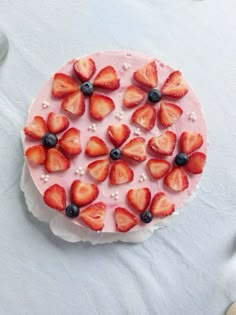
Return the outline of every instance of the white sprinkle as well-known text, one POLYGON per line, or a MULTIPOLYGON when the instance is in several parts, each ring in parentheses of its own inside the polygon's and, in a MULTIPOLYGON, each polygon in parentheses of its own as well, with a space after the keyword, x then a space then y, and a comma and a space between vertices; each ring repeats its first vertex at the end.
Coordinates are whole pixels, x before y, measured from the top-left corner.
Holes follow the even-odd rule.
POLYGON ((146 180, 147 178, 146 174, 145 176, 144 174, 143 179, 146 180))
POLYGON ((97 126, 96 125, 94 122, 92 125, 93 128, 97 126))
POLYGON ((49 103, 47 101, 43 101, 42 104, 42 105, 44 109, 49 107, 49 103))
POLYGON ((40 178, 43 179, 45 178, 45 175, 41 175, 40 178))
POLYGON ((141 175, 144 179, 145 175, 143 172, 141 175))
POLYGON ((88 128, 88 130, 91 130, 92 128, 91 124, 88 128))
POLYGON ((116 196, 120 194, 119 193, 117 190, 115 193, 116 196))
POLYGON ((115 197, 115 193, 112 193, 111 196, 112 198, 115 197))
POLYGON ((77 168, 75 171, 75 174, 79 174, 80 172, 77 168))
POLYGON ((48 182, 48 178, 44 178, 44 181, 45 183, 48 182))
POLYGON ((49 178, 51 176, 47 174, 46 173, 45 178, 49 178))
POLYGON ((78 168, 79 172, 80 171, 83 169, 80 165, 78 168))
POLYGON ((124 70, 128 70, 131 66, 130 64, 126 63, 124 63, 123 66, 122 66, 124 70))
POLYGON ((197 116, 195 112, 191 112, 188 117, 188 119, 194 122, 195 120, 196 122, 197 116))
POLYGON ((144 180, 141 176, 139 179, 139 182, 143 182, 144 180))
POLYGON ((81 177, 83 175, 84 175, 85 172, 82 170, 80 172, 81 177))
POLYGON ((119 198, 119 196, 117 195, 113 198, 116 200, 120 199, 119 198))

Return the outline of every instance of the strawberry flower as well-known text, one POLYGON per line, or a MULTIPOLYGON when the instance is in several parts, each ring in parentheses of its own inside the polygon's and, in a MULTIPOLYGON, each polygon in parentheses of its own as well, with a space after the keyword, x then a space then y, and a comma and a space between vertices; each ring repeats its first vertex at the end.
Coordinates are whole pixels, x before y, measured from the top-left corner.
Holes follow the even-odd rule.
POLYGON ((51 112, 48 116, 46 122, 42 116, 35 116, 31 123, 30 123, 24 127, 24 133, 30 140, 35 141, 40 141, 41 143, 30 147, 26 149, 25 154, 26 158, 31 162, 37 165, 44 165, 45 169, 49 172, 53 172, 60 171, 64 170, 70 167, 70 162, 69 157, 81 153, 80 136, 80 131, 75 128, 71 128, 67 129, 69 126, 69 121, 67 117, 63 115, 51 112), (59 139, 58 134, 65 131, 59 139))
MULTIPOLYGON (((147 165, 151 177, 158 180, 164 177, 164 183, 166 187, 173 191, 178 192, 182 191, 188 188, 189 184, 187 174, 198 174, 202 173, 205 164, 206 158, 205 154, 196 150, 200 149, 203 144, 203 138, 201 134, 196 132, 186 132, 186 131, 181 134, 179 144, 180 142, 180 152, 174 157, 172 169, 169 161, 158 158, 152 158, 148 160, 147 165)), ((162 134, 151 138, 148 143, 149 149, 154 153, 160 156, 166 156, 172 155, 176 144, 176 136, 172 131, 167 131, 162 134)))
MULTIPOLYGON (((132 210, 139 214, 141 221, 146 224, 152 221, 153 217, 158 218, 163 218, 168 216, 172 214, 175 210, 175 206, 166 196, 165 192, 157 192, 151 199, 151 193, 150 189, 146 187, 138 188, 130 189, 127 193, 126 197, 127 197, 128 204, 132 210)), ((121 232, 126 232, 138 224, 139 221, 136 215, 125 208, 121 207, 117 207, 114 211, 117 230, 121 232)))
POLYGON ((130 130, 128 126, 124 124, 119 125, 112 125, 108 126, 107 130, 107 134, 110 141, 113 146, 110 150, 106 144, 102 139, 97 136, 90 137, 87 143, 85 150, 85 154, 91 157, 98 157, 105 156, 109 155, 110 159, 108 158, 96 160, 92 162, 87 166, 87 170, 90 176, 97 182, 101 182, 105 180, 109 176, 109 180, 112 185, 118 185, 130 182, 133 180, 134 175, 133 171, 126 161, 127 160, 133 160, 137 162, 143 162, 146 158, 145 142, 144 138, 140 137, 135 137, 131 139, 126 142, 130 135, 130 130), (110 163, 112 160, 111 166, 110 168, 110 163))
POLYGON ((83 115, 85 111, 85 96, 89 96, 89 112, 91 117, 96 120, 101 120, 116 108, 114 102, 109 96, 93 92, 96 87, 108 91, 112 91, 118 89, 120 85, 120 83, 115 70, 112 66, 107 66, 100 70, 96 75, 92 83, 91 80, 96 71, 96 66, 93 58, 86 58, 75 60, 73 67, 73 72, 80 82, 79 84, 72 76, 62 73, 56 73, 53 80, 51 94, 57 98, 62 98, 62 102, 61 105, 62 109, 79 117, 83 115))
POLYGON ((126 108, 132 108, 139 106, 134 112, 133 113, 131 120, 140 127, 147 131, 151 130, 155 126, 156 116, 164 127, 169 127, 182 115, 183 111, 179 106, 171 102, 163 101, 163 97, 171 97, 177 99, 181 98, 189 91, 186 83, 184 80, 180 71, 172 71, 162 86, 158 89, 158 75, 155 61, 146 64, 133 73, 133 80, 142 86, 140 87, 131 84, 126 90, 123 99, 123 103, 126 108), (153 105, 161 101, 160 106, 157 114, 153 105), (139 107, 146 98, 148 102, 139 107))
POLYGON ((96 185, 91 183, 83 183, 79 180, 75 180, 71 185, 70 190, 70 197, 71 203, 67 204, 66 201, 66 193, 65 189, 61 186, 57 184, 52 185, 45 190, 43 198, 45 203, 50 207, 56 210, 71 219, 74 219, 78 217, 79 221, 86 224, 90 228, 96 231, 100 231, 103 229, 105 216, 106 206, 103 202, 98 202, 92 203, 98 197, 99 191, 96 185), (86 207, 81 209, 80 208, 86 206, 86 207))

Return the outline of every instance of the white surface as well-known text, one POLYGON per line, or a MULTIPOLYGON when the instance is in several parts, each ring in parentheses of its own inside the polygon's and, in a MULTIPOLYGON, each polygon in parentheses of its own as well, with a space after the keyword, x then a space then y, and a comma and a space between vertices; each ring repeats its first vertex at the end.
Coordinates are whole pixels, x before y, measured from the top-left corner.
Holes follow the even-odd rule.
POLYGON ((0 68, 0 126, 2 133, 0 140, 1 165, 0 188, 0 221, 1 227, 0 250, 0 314, 41 315, 81 314, 114 315, 139 314, 146 315, 222 315, 236 297, 236 289, 232 282, 235 277, 232 257, 235 252, 236 220, 236 165, 235 161, 236 111, 235 103, 236 37, 235 0, 121 0, 91 1, 71 0, 44 1, 0 0, 0 25, 9 35, 10 49, 6 61, 0 68), (197 196, 173 221, 169 227, 155 232, 149 240, 135 245, 121 243, 93 246, 86 243, 70 244, 52 235, 47 224, 41 223, 28 213, 19 185, 23 159, 19 130, 24 124, 30 102, 45 79, 68 59, 97 50, 109 48, 133 49, 155 56, 183 72, 201 100, 208 125, 210 143, 208 161, 197 196))

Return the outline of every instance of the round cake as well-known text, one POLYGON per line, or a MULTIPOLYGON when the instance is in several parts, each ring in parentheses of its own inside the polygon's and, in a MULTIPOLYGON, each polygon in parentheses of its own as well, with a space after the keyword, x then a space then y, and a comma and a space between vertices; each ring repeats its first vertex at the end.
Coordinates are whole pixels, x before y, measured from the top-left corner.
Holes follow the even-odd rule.
POLYGON ((207 142, 206 126, 201 110, 199 101, 179 70, 175 70, 157 59, 136 52, 116 51, 103 51, 71 60, 60 69, 44 84, 30 107, 26 124, 23 130, 23 141, 26 163, 35 188, 39 193, 45 206, 45 212, 49 206, 76 226, 102 233, 130 233, 134 231, 140 231, 148 226, 156 226, 166 217, 170 216, 186 202, 198 184, 206 160, 207 142))

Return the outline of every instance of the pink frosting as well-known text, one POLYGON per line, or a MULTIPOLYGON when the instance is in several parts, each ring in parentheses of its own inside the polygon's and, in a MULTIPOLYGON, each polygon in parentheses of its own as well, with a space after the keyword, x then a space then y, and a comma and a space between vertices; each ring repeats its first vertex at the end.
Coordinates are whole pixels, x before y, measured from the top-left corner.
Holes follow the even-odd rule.
MULTIPOLYGON (((90 117, 88 111, 88 106, 89 98, 85 99, 87 108, 85 114, 81 117, 75 118, 70 116, 70 127, 77 127, 81 132, 81 139, 82 153, 71 159, 71 166, 68 170, 57 173, 51 173, 47 183, 41 179, 41 175, 48 174, 43 166, 38 166, 28 163, 29 170, 34 183, 41 195, 43 195, 45 190, 50 186, 56 183, 64 187, 67 194, 67 203, 70 203, 69 197, 70 185, 75 179, 79 179, 83 182, 89 183, 93 181, 86 172, 86 167, 90 162, 100 158, 90 158, 84 154, 84 150, 89 137, 96 135, 105 140, 109 149, 113 148, 106 135, 106 127, 111 124, 118 124, 123 123, 128 125, 131 130, 130 138, 135 137, 136 125, 129 122, 134 109, 124 109, 122 102, 125 89, 131 84, 133 84, 132 77, 133 72, 148 62, 155 60, 158 72, 158 84, 157 88, 160 88, 173 69, 158 60, 139 53, 128 51, 107 51, 103 52, 97 52, 89 56, 95 61, 97 70, 96 73, 105 66, 111 65, 115 68, 120 79, 120 87, 117 91, 108 92, 97 89, 101 94, 109 95, 114 101, 117 108, 101 121, 93 121, 90 117), (76 170, 81 166, 85 173, 83 176, 76 174, 76 170), (97 125, 95 133, 87 128, 94 123, 97 125), (122 120, 117 120, 117 113, 124 112, 122 120)), ((200 175, 188 175, 189 183, 189 187, 182 192, 173 192, 167 189, 163 183, 163 179, 157 180, 151 179, 146 166, 148 158, 154 156, 147 154, 147 161, 140 163, 130 161, 130 165, 134 172, 134 179, 131 183, 114 186, 110 185, 108 177, 104 182, 98 184, 99 194, 96 201, 102 201, 107 205, 106 212, 104 232, 116 232, 114 216, 114 209, 119 206, 127 208, 132 212, 127 203, 126 198, 127 192, 132 188, 149 187, 153 196, 160 191, 164 191, 166 195, 175 205, 176 209, 180 208, 192 193, 199 181, 200 175), (119 193, 119 199, 112 198, 111 194, 117 192, 119 193), (140 177, 144 173, 147 179, 140 183, 140 177)), ((168 129, 176 133, 178 139, 183 131, 198 132, 203 136, 204 142, 199 151, 206 153, 207 149, 207 135, 206 126, 200 106, 199 102, 191 88, 189 87, 188 93, 180 99, 172 101, 180 106, 183 110, 183 115, 168 129), (189 115, 194 111, 196 119, 194 121, 189 119, 189 115)), ((28 115, 27 123, 30 123, 35 115, 40 115, 46 120, 49 113, 52 112, 66 114, 61 108, 61 99, 54 98, 51 94, 51 89, 53 76, 44 84, 30 107, 28 115), (45 108, 42 105, 45 100, 49 103, 49 107, 45 108)), ((165 129, 158 124, 149 133, 142 130, 140 136, 144 137, 148 141, 152 136, 161 134, 165 129)), ((74 75, 72 67, 75 58, 56 71, 71 75, 77 80, 74 75)), ((24 145, 25 149, 38 143, 31 140, 25 136, 24 145)), ((173 162, 175 156, 178 152, 178 145, 176 145, 175 151, 171 157, 165 159, 173 162)), ((142 229, 143 223, 134 227, 132 231, 142 229)), ((74 223, 83 225, 79 219, 74 219, 74 223)), ((150 224, 155 224, 161 219, 154 219, 150 224)), ((155 108, 159 109, 159 104, 155 104, 155 108)))

